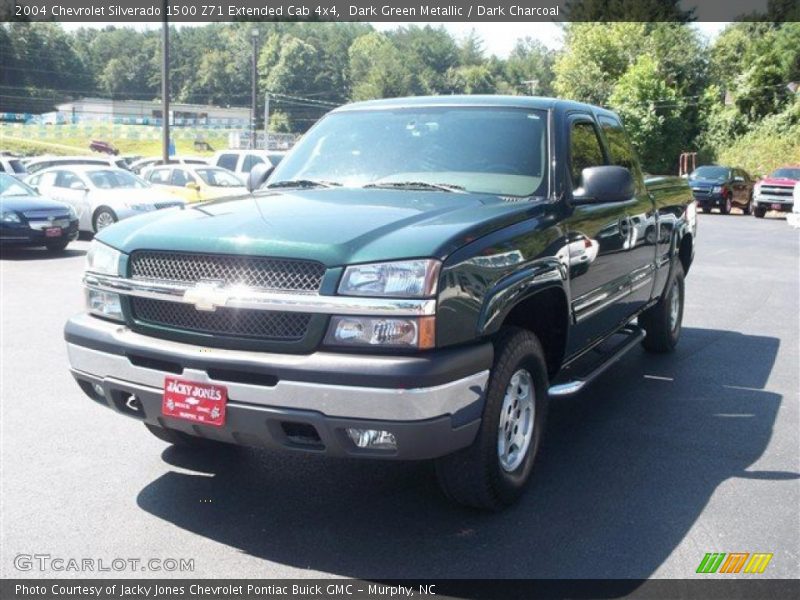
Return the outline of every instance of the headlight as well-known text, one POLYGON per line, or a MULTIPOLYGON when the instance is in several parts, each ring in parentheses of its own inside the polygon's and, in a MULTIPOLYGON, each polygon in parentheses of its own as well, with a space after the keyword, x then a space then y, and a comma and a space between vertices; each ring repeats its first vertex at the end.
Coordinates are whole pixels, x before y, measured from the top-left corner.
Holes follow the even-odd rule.
POLYGON ((119 294, 91 289, 86 289, 86 300, 87 310, 91 313, 106 318, 113 319, 119 321, 124 321, 119 294))
POLYGON ((121 257, 122 253, 117 250, 95 240, 91 244, 86 256, 86 271, 96 273, 115 276, 119 275, 121 257))
POLYGON ((153 204, 141 203, 126 203, 127 208, 136 211, 151 211, 157 209, 153 204))
POLYGON ((712 188, 712 193, 721 193, 723 189, 723 187, 721 186, 715 186, 713 187, 712 188))
POLYGON ((68 206, 68 212, 69 218, 70 220, 74 220, 78 218, 78 216, 76 211, 72 205, 68 206))
POLYGON ((438 277, 441 264, 439 260, 429 259, 414 260, 358 265, 347 267, 345 271, 338 290, 341 295, 414 298, 435 296, 438 277))
POLYGON ((758 183, 754 185, 753 191, 754 195, 760 195, 761 189, 761 185, 762 184, 758 183))
POLYGON ((435 343, 435 317, 407 318, 377 318, 333 316, 325 340, 326 344, 332 346, 348 346, 426 349, 434 347, 435 343))
POLYGON ((0 214, 0 220, 4 223, 21 223, 21 219, 17 213, 12 211, 5 211, 0 214))

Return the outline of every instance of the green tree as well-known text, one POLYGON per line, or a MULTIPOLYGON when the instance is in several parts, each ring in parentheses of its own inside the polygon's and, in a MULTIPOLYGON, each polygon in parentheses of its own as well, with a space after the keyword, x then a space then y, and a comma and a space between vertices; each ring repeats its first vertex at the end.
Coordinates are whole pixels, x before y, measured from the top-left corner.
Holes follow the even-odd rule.
POLYGON ((352 99, 357 100, 404 96, 411 92, 412 75, 403 55, 392 43, 388 37, 380 33, 374 32, 359 37, 354 42, 349 51, 352 86, 352 99))
POLYGON ((610 104, 623 120, 646 171, 656 173, 674 172, 679 154, 684 147, 686 132, 682 113, 683 103, 675 91, 662 76, 655 59, 648 55, 642 55, 626 72, 615 85, 609 100, 610 104))
POLYGON ((504 78, 508 85, 510 90, 520 90, 524 93, 530 93, 531 86, 525 82, 534 81, 534 94, 542 96, 548 96, 553 94, 553 68, 555 60, 555 52, 549 49, 540 42, 529 37, 518 40, 505 64, 504 73, 504 78))

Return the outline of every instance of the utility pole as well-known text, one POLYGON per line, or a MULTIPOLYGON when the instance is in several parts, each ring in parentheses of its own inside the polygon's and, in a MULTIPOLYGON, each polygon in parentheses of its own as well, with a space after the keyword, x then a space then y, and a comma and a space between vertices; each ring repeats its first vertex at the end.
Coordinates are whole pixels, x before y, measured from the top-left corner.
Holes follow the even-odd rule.
POLYGON ((269 91, 264 96, 264 150, 269 150, 269 91))
POLYGON ((164 0, 163 7, 163 13, 164 17, 162 29, 162 159, 166 165, 169 159, 170 133, 169 128, 169 25, 167 17, 168 7, 168 0, 164 0))
POLYGON ((259 33, 258 29, 254 28, 251 31, 251 37, 253 46, 252 53, 252 78, 251 101, 251 126, 250 130, 251 134, 250 145, 251 149, 256 149, 256 143, 257 134, 256 129, 256 108, 257 98, 256 94, 257 90, 257 48, 259 33))
POLYGON ((521 83, 527 86, 529 86, 530 90, 530 95, 535 95, 535 91, 537 86, 538 86, 538 79, 530 79, 532 80, 527 80, 521 81, 521 83))

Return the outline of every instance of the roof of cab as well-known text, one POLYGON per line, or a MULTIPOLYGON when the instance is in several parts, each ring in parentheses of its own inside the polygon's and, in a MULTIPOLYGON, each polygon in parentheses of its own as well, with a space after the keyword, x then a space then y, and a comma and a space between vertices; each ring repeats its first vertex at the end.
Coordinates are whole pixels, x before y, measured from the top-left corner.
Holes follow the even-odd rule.
POLYGON ((352 103, 336 108, 331 112, 340 112, 354 110, 371 110, 451 106, 478 107, 507 107, 545 110, 560 108, 565 110, 574 109, 588 110, 597 113, 612 113, 606 109, 574 101, 543 97, 502 95, 441 95, 439 96, 424 96, 371 100, 352 103))

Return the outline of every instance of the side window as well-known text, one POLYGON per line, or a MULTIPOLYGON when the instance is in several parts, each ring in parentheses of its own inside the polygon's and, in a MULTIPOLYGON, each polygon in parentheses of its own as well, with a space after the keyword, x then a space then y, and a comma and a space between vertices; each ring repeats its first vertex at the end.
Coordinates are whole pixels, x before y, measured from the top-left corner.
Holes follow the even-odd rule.
POLYGON ((585 168, 604 165, 605 159, 600 141, 593 123, 585 121, 576 121, 571 125, 570 144, 570 172, 573 190, 582 186, 582 172, 585 168))
POLYGON ((184 169, 176 168, 173 170, 171 182, 173 186, 181 187, 185 187, 186 184, 190 182, 194 182, 194 178, 188 173, 184 169))
POLYGON ((238 156, 235 154, 222 154, 217 161, 217 166, 228 169, 235 172, 237 163, 238 156))
POLYGON ((628 137, 620 122, 610 117, 602 116, 599 120, 608 145, 612 164, 630 169, 634 172, 638 170, 638 166, 632 146, 628 137))
POLYGON ((5 172, 5 170, 4 166, 2 162, 0 162, 0 172, 5 172))
POLYGON ((166 168, 162 168, 160 169, 155 169, 150 172, 148 176, 148 179, 151 183, 167 185, 169 184, 170 174, 170 169, 166 168))
POLYGON ((55 181, 55 187, 64 188, 70 189, 73 184, 82 183, 80 179, 72 172, 68 171, 56 171, 57 175, 55 181))
POLYGON ((249 173, 256 164, 262 163, 266 162, 260 157, 252 154, 249 154, 245 156, 242 168, 242 172, 249 173))

